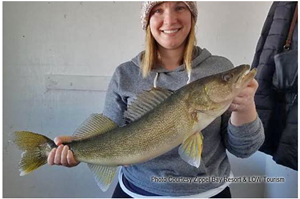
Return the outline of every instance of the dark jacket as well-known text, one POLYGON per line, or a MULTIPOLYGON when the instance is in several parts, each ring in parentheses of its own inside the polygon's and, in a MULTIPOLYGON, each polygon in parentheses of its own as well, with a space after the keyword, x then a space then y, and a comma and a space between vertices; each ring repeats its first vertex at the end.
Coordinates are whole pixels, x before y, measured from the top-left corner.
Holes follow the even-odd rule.
MULTIPOLYGON (((263 27, 262 32, 257 45, 256 51, 252 65, 252 68, 257 68, 258 72, 256 78, 259 84, 259 87, 255 96, 255 100, 258 113, 263 123, 265 130, 265 142, 259 150, 273 156, 273 159, 278 163, 296 170, 298 169, 298 161, 297 157, 298 145, 298 83, 297 78, 288 90, 284 90, 275 86, 276 82, 273 81, 275 73, 275 68, 274 55, 278 54, 283 52, 283 47, 288 34, 290 25, 292 20, 297 2, 274 2, 271 7, 263 27)), ((297 22, 293 35, 291 47, 291 50, 298 51, 298 24, 297 22)), ((295 66, 297 72, 289 75, 298 78, 297 71, 298 73, 298 53, 294 54, 293 61, 297 62, 296 67, 295 66)))

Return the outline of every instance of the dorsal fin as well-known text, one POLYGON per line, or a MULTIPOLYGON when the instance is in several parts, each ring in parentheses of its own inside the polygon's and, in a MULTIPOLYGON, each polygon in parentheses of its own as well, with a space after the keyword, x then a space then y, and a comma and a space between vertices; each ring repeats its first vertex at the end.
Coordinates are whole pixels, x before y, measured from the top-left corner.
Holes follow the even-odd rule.
POLYGON ((102 134, 113 129, 117 127, 117 124, 111 120, 107 117, 102 114, 91 114, 81 125, 74 133, 73 136, 74 136, 74 140, 78 140, 83 139, 97 135, 102 134))
POLYGON ((166 89, 160 88, 152 88, 152 89, 148 91, 144 91, 140 94, 137 95, 137 99, 131 104, 128 107, 124 114, 125 121, 127 124, 132 122, 138 119, 153 109, 175 92, 166 89))

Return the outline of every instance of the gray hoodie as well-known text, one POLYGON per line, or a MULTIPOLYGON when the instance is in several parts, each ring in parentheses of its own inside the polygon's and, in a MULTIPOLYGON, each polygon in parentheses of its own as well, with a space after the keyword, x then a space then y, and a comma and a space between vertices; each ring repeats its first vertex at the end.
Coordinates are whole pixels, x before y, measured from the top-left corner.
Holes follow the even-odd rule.
MULTIPOLYGON (((231 171, 230 166, 226 152, 226 149, 237 157, 245 158, 257 151, 264 141, 264 135, 262 123, 259 118, 248 124, 238 127, 233 126, 230 122, 230 113, 226 112, 220 117, 216 119, 206 128, 202 132, 204 140, 201 163, 199 168, 193 167, 181 159, 178 153, 178 147, 158 157, 146 162, 121 168, 127 180, 137 187, 154 194, 166 196, 185 196, 198 194, 221 186, 225 182, 217 183, 212 182, 204 183, 179 183, 165 182, 159 183, 150 180, 156 177, 200 177, 228 177, 231 171)), ((161 67, 151 71, 149 76, 143 79, 140 70, 142 52, 130 61, 122 64, 117 68, 112 78, 107 92, 105 105, 103 113, 105 115, 114 121, 120 126, 124 125, 123 114, 127 107, 127 104, 134 100, 136 94, 140 93, 144 90, 148 90, 152 88, 156 74, 158 73, 157 83, 157 87, 176 90, 187 84, 188 76, 183 64, 173 71, 168 71, 161 67)), ((192 64, 192 71, 191 82, 195 80, 233 68, 233 64, 225 58, 218 56, 213 56, 208 50, 197 47, 194 54, 194 58, 192 64)))

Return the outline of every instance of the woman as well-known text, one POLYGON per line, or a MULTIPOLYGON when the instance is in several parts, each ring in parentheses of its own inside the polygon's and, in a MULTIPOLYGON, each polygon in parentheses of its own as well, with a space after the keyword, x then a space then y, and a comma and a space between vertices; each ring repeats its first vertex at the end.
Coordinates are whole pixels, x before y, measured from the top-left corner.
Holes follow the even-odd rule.
MULTIPOLYGON (((213 56, 206 50, 195 46, 195 25, 197 18, 197 9, 196 2, 187 2, 144 2, 142 10, 142 22, 143 28, 146 32, 146 50, 137 55, 134 59, 119 66, 114 73, 107 92, 105 107, 102 113, 120 125, 124 125, 123 114, 129 104, 137 94, 154 86, 166 88, 172 90, 176 90, 190 82, 203 77, 225 71, 233 67, 232 63, 223 57, 213 56)), ((257 115, 253 98, 258 85, 254 79, 234 100, 230 107, 231 112, 227 112, 213 122, 202 132, 204 140, 201 164, 199 168, 191 166, 182 160, 178 154, 178 147, 165 154, 144 163, 122 167, 119 177, 119 183, 112 197, 173 196, 212 197, 231 197, 227 182, 215 183, 209 181, 205 183, 200 183, 200 178, 209 176, 224 177, 232 176, 229 162, 226 153, 226 149, 238 157, 247 157, 257 151, 264 140, 263 128, 260 120, 257 115), (176 183, 169 181, 160 184, 154 179, 169 176, 178 179, 182 177, 193 177, 197 181, 190 183, 176 183)), ((79 164, 74 158, 72 153, 67 146, 62 146, 63 142, 71 141, 73 137, 57 137, 55 141, 59 147, 51 152, 48 158, 49 165, 63 165, 69 167, 79 164)))

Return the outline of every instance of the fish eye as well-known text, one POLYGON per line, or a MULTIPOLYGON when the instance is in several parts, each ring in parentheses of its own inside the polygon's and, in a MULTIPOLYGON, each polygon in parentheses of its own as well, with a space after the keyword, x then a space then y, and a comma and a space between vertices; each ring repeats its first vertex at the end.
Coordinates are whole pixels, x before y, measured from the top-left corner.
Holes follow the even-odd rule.
POLYGON ((230 73, 228 74, 224 74, 222 77, 223 80, 227 82, 228 81, 230 81, 233 77, 234 76, 230 73))

